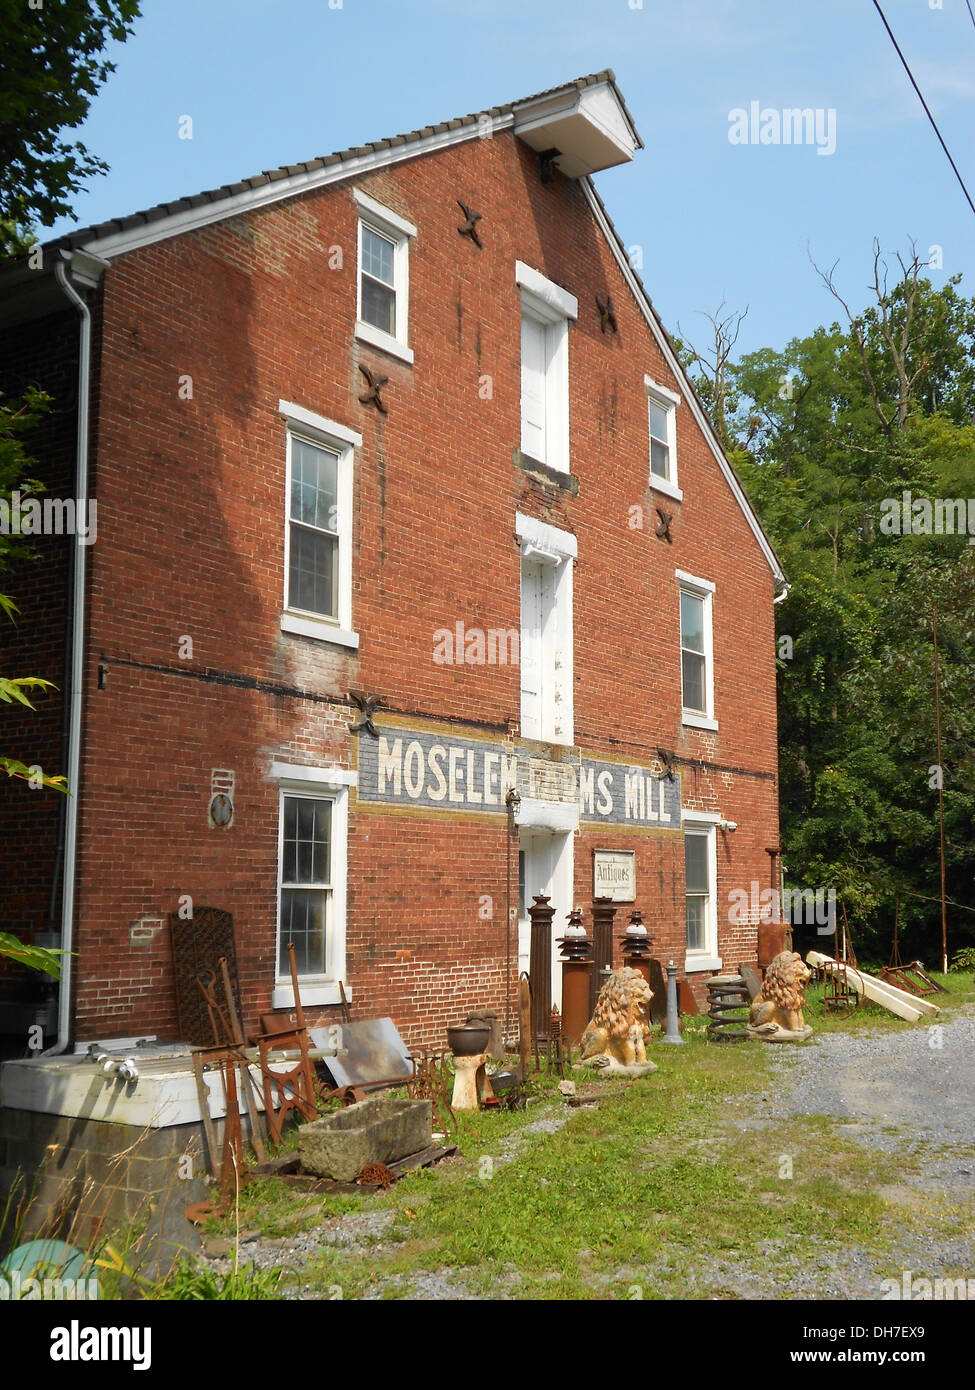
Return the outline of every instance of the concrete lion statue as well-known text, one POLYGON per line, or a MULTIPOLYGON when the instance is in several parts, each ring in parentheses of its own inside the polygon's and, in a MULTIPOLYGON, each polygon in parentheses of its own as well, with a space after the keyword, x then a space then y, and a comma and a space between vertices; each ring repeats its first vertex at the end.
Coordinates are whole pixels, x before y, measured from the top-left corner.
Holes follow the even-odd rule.
POLYGON ((783 951, 775 957, 768 966, 762 989, 751 1005, 747 1034, 751 1037, 771 1042, 802 1041, 811 1036, 814 1030, 805 1024, 802 1010, 805 1003, 805 987, 812 974, 797 952, 783 951))
POLYGON ((593 1016, 584 1033, 581 1042, 581 1061, 610 1072, 636 1076, 656 1070, 656 1065, 646 1059, 646 1040, 651 1033, 650 1014, 651 990, 644 976, 636 969, 625 967, 612 973, 600 991, 593 1016))

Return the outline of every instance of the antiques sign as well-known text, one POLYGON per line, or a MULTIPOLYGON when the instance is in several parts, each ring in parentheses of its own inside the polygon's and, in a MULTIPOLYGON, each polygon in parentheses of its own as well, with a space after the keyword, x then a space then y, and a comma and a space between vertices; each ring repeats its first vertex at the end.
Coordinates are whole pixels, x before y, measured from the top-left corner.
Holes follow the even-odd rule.
POLYGON ((581 821, 681 829, 680 779, 658 778, 646 767, 606 763, 585 758, 559 762, 496 744, 430 732, 377 726, 378 738, 362 734, 359 744, 358 797, 361 801, 505 814, 505 794, 514 786, 521 796, 560 803, 577 803, 581 821))
POLYGON ((635 852, 595 849, 593 853, 594 859, 594 897, 608 897, 618 902, 634 902, 636 897, 636 885, 635 852))

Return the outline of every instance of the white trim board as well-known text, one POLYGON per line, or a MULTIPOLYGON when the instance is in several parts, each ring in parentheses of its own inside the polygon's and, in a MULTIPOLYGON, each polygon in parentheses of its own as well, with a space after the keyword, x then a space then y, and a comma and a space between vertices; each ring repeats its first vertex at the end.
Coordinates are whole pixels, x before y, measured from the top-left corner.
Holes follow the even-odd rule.
MULTIPOLYGON (((316 170, 283 177, 270 183, 169 215, 133 228, 94 237, 83 247, 87 251, 110 258, 183 233, 196 230, 227 218, 265 207, 296 195, 361 176, 382 168, 467 141, 480 139, 481 126, 476 122, 461 128, 444 131, 397 146, 357 155, 316 170)), ((492 132, 496 134, 513 126, 514 114, 492 117, 492 132)))
POLYGON ((578 555, 578 538, 572 533, 561 530, 520 512, 516 512, 515 523, 515 534, 519 541, 537 547, 542 551, 548 551, 575 559, 578 555))

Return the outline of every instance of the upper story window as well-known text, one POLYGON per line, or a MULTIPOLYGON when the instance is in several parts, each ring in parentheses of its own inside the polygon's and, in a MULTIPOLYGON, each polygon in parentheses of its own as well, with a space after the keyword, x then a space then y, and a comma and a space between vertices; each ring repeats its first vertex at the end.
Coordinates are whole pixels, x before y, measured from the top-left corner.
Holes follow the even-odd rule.
POLYGON ((411 364, 414 356, 408 341, 409 289, 409 240, 417 234, 416 227, 355 188, 352 193, 359 210, 358 237, 357 312, 356 337, 411 364))
POLYGON ((679 586, 681 673, 682 691, 682 722, 693 727, 717 730, 718 724, 714 716, 712 603, 715 587, 713 583, 678 571, 676 575, 679 586))
POLYGON ((677 480, 676 411, 681 399, 677 394, 658 384, 647 376, 645 380, 648 402, 650 481, 650 486, 678 500, 683 499, 677 480))
POLYGON ((362 443, 360 434, 292 403, 281 401, 278 408, 287 420, 284 605, 280 629, 354 648, 359 638, 352 630, 352 512, 354 448, 362 443))
POLYGON ((523 263, 516 261, 516 283, 521 291, 522 310, 521 329, 521 453, 564 474, 570 472, 568 332, 569 320, 578 317, 578 303, 574 296, 523 263))
POLYGON ((364 223, 361 226, 362 252, 361 306, 360 315, 363 321, 396 337, 396 285, 394 272, 395 242, 364 223))
POLYGON ((574 743, 572 570, 578 547, 575 536, 517 513, 516 530, 521 546, 521 619, 520 646, 521 691, 521 733, 524 738, 565 745, 574 743))
POLYGON ((338 591, 338 557, 339 545, 337 496, 339 453, 292 433, 289 530, 288 609, 308 612, 337 621, 338 591))

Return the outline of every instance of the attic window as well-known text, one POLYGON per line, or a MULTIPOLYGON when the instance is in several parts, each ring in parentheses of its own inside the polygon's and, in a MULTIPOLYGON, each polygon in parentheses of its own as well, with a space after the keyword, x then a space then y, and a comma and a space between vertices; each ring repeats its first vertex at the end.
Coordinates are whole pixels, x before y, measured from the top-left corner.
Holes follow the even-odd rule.
POLYGON ((356 338, 411 364, 414 356, 408 342, 409 266, 409 240, 417 235, 415 226, 354 188, 353 195, 359 210, 356 338))

